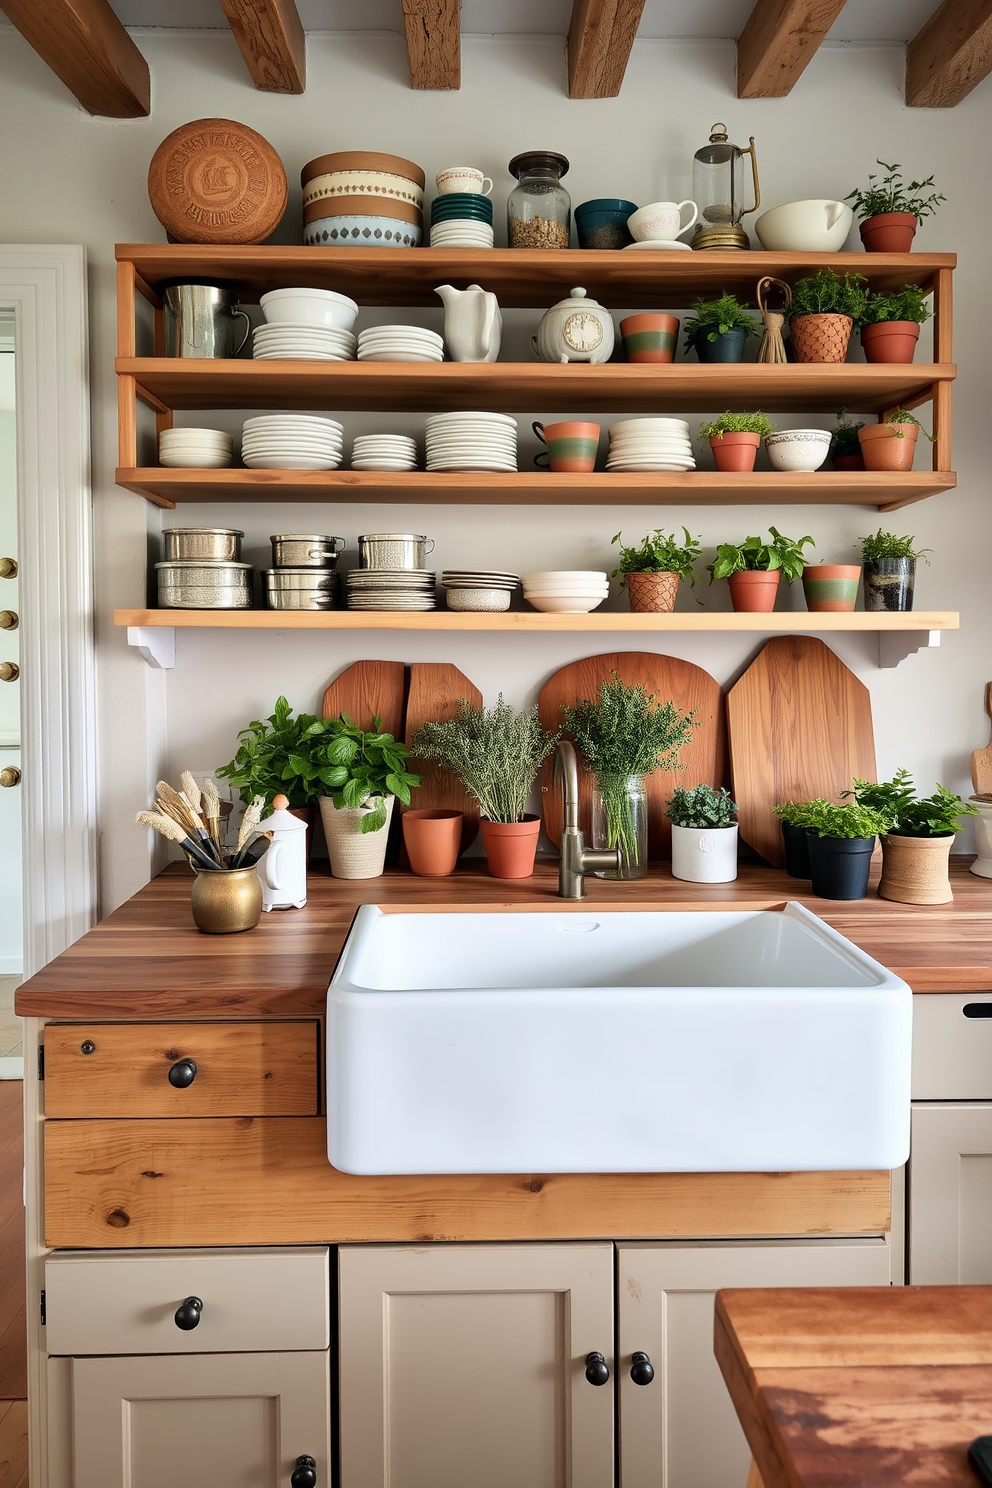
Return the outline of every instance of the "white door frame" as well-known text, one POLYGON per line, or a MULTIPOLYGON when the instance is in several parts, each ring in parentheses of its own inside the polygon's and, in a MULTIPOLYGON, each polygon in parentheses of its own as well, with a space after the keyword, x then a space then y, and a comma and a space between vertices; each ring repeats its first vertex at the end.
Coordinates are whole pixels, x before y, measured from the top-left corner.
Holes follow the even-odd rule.
POLYGON ((15 319, 16 433, 18 503, 22 750, 22 814, 25 976, 32 975, 92 926, 96 917, 96 728, 85 249, 78 245, 0 245, 0 306, 13 309, 15 319))

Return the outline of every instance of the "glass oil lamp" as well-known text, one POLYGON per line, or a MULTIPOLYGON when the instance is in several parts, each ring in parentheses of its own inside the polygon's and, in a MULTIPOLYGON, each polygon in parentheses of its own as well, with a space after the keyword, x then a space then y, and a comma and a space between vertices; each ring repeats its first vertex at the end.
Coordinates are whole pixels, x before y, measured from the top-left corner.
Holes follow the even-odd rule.
POLYGON ((748 249, 750 245, 747 233, 741 224, 741 217, 758 209, 760 196, 754 141, 751 136, 748 148, 743 149, 729 142, 726 124, 716 123, 712 127, 708 143, 696 152, 693 161, 693 196, 699 212, 698 225, 690 245, 694 249, 748 249), (744 155, 750 155, 754 202, 751 206, 744 207, 745 186, 744 155))

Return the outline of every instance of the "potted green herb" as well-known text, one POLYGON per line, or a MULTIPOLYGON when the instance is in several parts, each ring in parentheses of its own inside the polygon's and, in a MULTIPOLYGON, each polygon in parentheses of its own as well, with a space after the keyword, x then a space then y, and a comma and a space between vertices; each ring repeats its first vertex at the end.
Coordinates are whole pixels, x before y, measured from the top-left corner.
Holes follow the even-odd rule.
POLYGON ((712 421, 700 423, 699 437, 708 438, 717 470, 725 472, 740 473, 752 471, 761 440, 772 432, 772 424, 764 412, 733 412, 728 410, 712 421))
MULTIPOLYGON (((919 422, 909 410, 901 408, 890 413, 882 422, 864 425, 859 431, 859 440, 867 471, 891 472, 912 470, 917 440, 922 427, 919 422)), ((924 435, 932 442, 936 436, 924 435)))
POLYGON ((823 798, 817 798, 803 803, 788 802, 776 804, 773 809, 781 824, 785 854, 785 867, 788 875, 800 879, 809 879, 811 875, 808 839, 808 833, 813 817, 820 806, 828 804, 823 798))
POLYGON ((715 300, 698 299, 694 302, 692 318, 686 320, 683 327, 686 349, 694 348, 700 363, 737 363, 742 362, 747 336, 759 334, 758 327, 746 304, 742 304, 732 293, 724 292, 715 300))
POLYGON ((797 540, 788 539, 773 526, 769 528, 769 542, 764 542, 757 536, 749 536, 740 544, 723 543, 717 546, 715 559, 708 565, 711 580, 727 579, 733 608, 737 612, 769 612, 773 610, 780 580, 784 576, 788 583, 801 576, 805 565, 803 549, 807 544, 814 545, 812 536, 807 535, 797 540))
POLYGON ((602 682, 596 700, 583 699, 570 707, 563 705, 564 725, 584 758, 585 767, 593 773, 592 834, 594 848, 620 849, 620 872, 604 872, 599 876, 632 880, 646 876, 648 859, 646 776, 659 768, 679 770, 678 753, 691 738, 695 712, 684 713, 671 701, 661 702, 641 686, 626 686, 615 673, 611 680, 602 682))
POLYGON ((930 797, 917 797, 911 773, 900 768, 891 780, 875 784, 857 779, 850 794, 858 805, 884 815, 888 823, 882 838, 883 867, 878 892, 880 897, 898 902, 922 905, 944 903, 953 899, 948 873, 948 859, 962 816, 979 814, 978 807, 967 803, 944 786, 938 784, 930 797))
POLYGON ((848 273, 841 275, 830 269, 822 269, 813 275, 801 278, 792 286, 792 300, 786 312, 796 361, 800 363, 840 363, 845 362, 853 328, 863 320, 868 300, 868 284, 862 276, 848 273))
POLYGON ((875 837, 888 831, 889 819, 886 814, 854 802, 838 805, 821 801, 809 803, 807 826, 812 893, 829 899, 852 900, 865 898, 875 837))
POLYGON ((323 735, 312 742, 314 761, 323 789, 319 802, 333 877, 355 879, 379 876, 383 871, 389 823, 396 798, 409 805, 411 787, 419 786, 422 777, 405 769, 410 750, 390 734, 381 732, 381 719, 376 715, 372 732, 363 730, 344 712, 338 719, 323 720, 323 735))
POLYGON ((542 763, 556 745, 558 735, 541 729, 537 707, 517 713, 500 695, 494 708, 474 707, 461 698, 453 718, 423 724, 411 739, 411 750, 418 759, 435 762, 451 770, 478 801, 482 819, 480 824, 490 875, 499 878, 520 878, 532 875, 541 823, 539 816, 525 814, 527 797, 542 763))
POLYGON ((916 537, 879 530, 861 539, 862 566, 865 610, 869 612, 907 612, 913 609, 916 565, 918 559, 928 562, 925 549, 916 549, 916 537))
POLYGON ((855 423, 846 419, 844 409, 839 409, 836 426, 832 433, 829 453, 834 470, 846 470, 863 471, 865 467, 857 432, 864 426, 863 421, 855 423))
POLYGON ((933 191, 934 175, 922 180, 903 183, 900 165, 875 161, 887 173, 879 180, 874 173, 868 175, 868 185, 865 190, 855 189, 846 197, 861 218, 860 233, 866 252, 909 252, 919 223, 923 217, 932 215, 946 197, 933 191))
POLYGON ((666 813, 672 824, 672 875, 681 880, 704 883, 732 882, 737 876, 737 806, 726 788, 715 789, 704 783, 692 789, 677 787, 666 806, 666 813))
MULTIPOLYGON (((612 572, 611 577, 620 576, 622 586, 626 586, 631 612, 673 612, 680 580, 687 579, 694 588, 696 579, 693 565, 701 555, 700 540, 691 536, 687 528, 682 527, 684 541, 680 544, 675 533, 668 535, 659 529, 645 535, 639 547, 624 547, 621 543, 619 566, 612 572)), ((612 540, 613 545, 621 542, 622 533, 618 532, 612 540)))
POLYGON ((932 314, 926 302, 928 296, 920 285, 908 284, 890 294, 874 293, 870 295, 859 337, 868 363, 907 363, 913 361, 921 326, 932 314))
POLYGON ((318 799, 324 790, 310 752, 313 741, 323 734, 325 720, 304 713, 293 718, 293 709, 283 695, 276 700, 273 714, 264 720, 254 720, 238 734, 239 744, 234 759, 217 769, 217 775, 229 781, 246 806, 258 795, 264 798, 266 812, 270 812, 275 795, 285 793, 289 802, 289 810, 308 824, 307 848, 309 852, 318 799))

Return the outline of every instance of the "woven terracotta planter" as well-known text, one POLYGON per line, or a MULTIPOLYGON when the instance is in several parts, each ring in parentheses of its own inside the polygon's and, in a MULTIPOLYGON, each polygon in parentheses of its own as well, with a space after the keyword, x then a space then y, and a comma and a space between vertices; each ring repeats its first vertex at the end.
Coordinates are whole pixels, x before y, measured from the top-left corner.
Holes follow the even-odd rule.
POLYGON ((892 321, 863 326, 860 333, 861 342, 867 362, 875 364, 884 363, 909 363, 913 361, 920 332, 919 323, 892 321))
POLYGON ((867 219, 860 224, 859 232, 866 252, 907 252, 911 250, 918 224, 918 218, 913 213, 884 213, 867 219))
POLYGON ((912 469, 919 429, 917 424, 894 424, 885 423, 865 426, 858 433, 866 469, 870 471, 906 471, 912 469), (898 437, 901 429, 903 437, 898 437))
POLYGON ((954 835, 926 838, 900 836, 891 833, 881 837, 883 860, 881 877, 878 887, 879 897, 897 902, 924 905, 950 902, 953 897, 948 875, 948 862, 950 851, 955 839, 954 835))
POLYGON ((773 612, 780 581, 780 570, 770 571, 740 571, 731 575, 727 580, 734 612, 773 612))
POLYGON ((795 317, 790 323, 790 332, 796 360, 800 363, 842 363, 846 360, 854 321, 849 316, 833 314, 814 314, 795 317))
POLYGON ((656 613, 673 611, 679 585, 679 575, 671 572, 653 572, 649 573, 629 573, 626 578, 630 610, 635 613, 656 613))

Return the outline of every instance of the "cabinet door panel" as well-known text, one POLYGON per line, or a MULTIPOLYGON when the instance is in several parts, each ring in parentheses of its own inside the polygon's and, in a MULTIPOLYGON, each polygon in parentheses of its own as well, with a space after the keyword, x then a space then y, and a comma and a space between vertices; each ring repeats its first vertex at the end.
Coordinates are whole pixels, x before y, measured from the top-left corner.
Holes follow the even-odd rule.
POLYGON ((340 1415, 342 1488, 577 1488, 609 1488, 613 1481, 613 1387, 593 1387, 585 1378, 585 1354, 599 1350, 612 1367, 613 1311, 613 1249, 608 1245, 345 1247, 340 1251, 340 1415))
POLYGON ((618 1356, 621 1488, 742 1488, 747 1478, 750 1453, 713 1353, 714 1293, 722 1287, 889 1285, 890 1276, 889 1246, 880 1240, 860 1240, 640 1246, 619 1246, 618 1287, 618 1356), (656 1376, 650 1384, 638 1386, 630 1378, 632 1353, 648 1352, 656 1376))
POLYGON ((925 1101, 980 1100, 992 1098, 992 1017, 965 1016, 965 1008, 992 1004, 992 994, 988 993, 917 994, 913 1000, 914 1029, 913 1048, 912 1099, 925 1101))
POLYGON ((991 1284, 992 1276, 992 1103, 933 1104, 913 1105, 911 1157, 909 1171, 909 1226, 910 1282, 914 1284, 991 1284))

